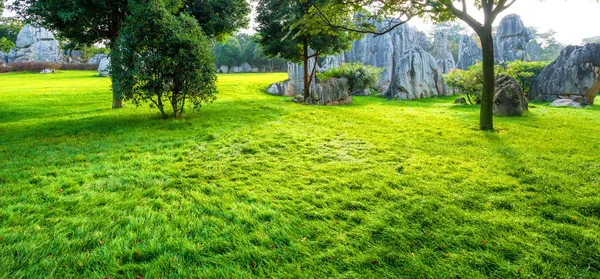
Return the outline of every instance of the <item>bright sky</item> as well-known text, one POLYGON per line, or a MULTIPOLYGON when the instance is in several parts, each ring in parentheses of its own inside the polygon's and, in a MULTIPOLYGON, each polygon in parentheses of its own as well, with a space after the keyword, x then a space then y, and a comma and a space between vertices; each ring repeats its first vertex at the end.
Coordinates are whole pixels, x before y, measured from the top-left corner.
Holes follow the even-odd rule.
MULTIPOLYGON (((519 14, 522 18, 526 26, 530 26, 537 27, 539 31, 543 32, 551 29, 557 32, 556 37, 562 44, 581 44, 582 39, 596 36, 600 36, 600 4, 594 0, 519 0, 509 9, 499 16, 495 23, 498 24, 503 16, 513 13, 519 14)), ((419 19, 411 21, 411 25, 416 27, 420 30, 428 32, 432 25, 419 19)), ((483 13, 471 7, 469 11, 476 19, 482 20, 483 13)), ((472 3, 474 0, 467 0, 472 3)), ((6 10, 3 14, 7 15, 6 10)))
MULTIPOLYGON (((564 44, 581 44, 583 39, 596 36, 600 36, 600 4, 594 0, 517 0, 517 2, 506 11, 498 17, 495 23, 497 25, 504 16, 512 13, 519 14, 524 22, 525 26, 537 27, 539 31, 543 32, 551 29, 557 32, 556 37, 558 41, 564 44)), ((423 20, 418 19, 410 22, 411 25, 416 27, 420 30, 428 32, 431 28, 431 24, 424 23, 423 20)), ((483 16, 483 12, 472 7, 467 11, 477 19, 482 21, 483 16)), ((473 3, 473 0, 468 0, 468 2, 473 3)))

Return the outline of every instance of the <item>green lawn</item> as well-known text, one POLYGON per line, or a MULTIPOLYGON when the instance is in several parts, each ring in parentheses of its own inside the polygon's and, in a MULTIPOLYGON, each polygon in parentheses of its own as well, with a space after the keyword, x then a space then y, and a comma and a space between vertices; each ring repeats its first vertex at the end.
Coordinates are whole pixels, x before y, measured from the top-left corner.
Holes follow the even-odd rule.
POLYGON ((161 120, 157 111, 146 107, 112 110, 109 78, 95 77, 93 72, 76 71, 53 74, 1 74, 0 82, 0 278, 262 278, 476 278, 491 277, 600 278, 600 105, 590 109, 553 108, 535 102, 526 116, 518 118, 496 118, 497 132, 478 131, 478 107, 453 104, 454 97, 411 101, 390 101, 373 97, 357 97, 349 107, 312 107, 262 93, 271 82, 286 79, 284 74, 219 75, 219 100, 180 120, 161 120))

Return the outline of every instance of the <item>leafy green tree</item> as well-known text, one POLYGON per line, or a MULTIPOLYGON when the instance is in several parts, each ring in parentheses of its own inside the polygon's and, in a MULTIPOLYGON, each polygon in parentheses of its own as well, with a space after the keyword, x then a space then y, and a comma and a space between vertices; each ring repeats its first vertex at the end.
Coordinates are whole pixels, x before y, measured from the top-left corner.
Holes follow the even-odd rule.
POLYGON ((131 13, 127 18, 126 25, 121 34, 113 51, 113 64, 111 72, 114 84, 113 89, 114 93, 130 99, 137 105, 146 102, 159 109, 164 118, 168 117, 165 107, 170 104, 174 117, 181 117, 185 111, 186 102, 192 103, 193 107, 199 109, 203 102, 211 102, 217 93, 214 60, 210 52, 209 41, 194 18, 186 14, 174 15, 166 9, 165 5, 159 0, 149 0, 145 4, 132 4, 131 13))
POLYGON ((309 71, 309 59, 314 58, 317 62, 320 55, 330 55, 339 53, 350 48, 352 42, 357 36, 343 30, 334 30, 328 26, 321 23, 316 16, 311 16, 311 9, 316 5, 326 4, 327 0, 307 0, 303 1, 291 0, 258 0, 257 28, 259 39, 264 54, 271 57, 278 56, 296 63, 303 62, 304 68, 304 100, 309 99, 311 84, 316 71, 316 64, 309 71))
POLYGON ((11 41, 4 37, 1 37, 0 40, 0 51, 3 52, 7 53, 10 52, 11 49, 15 47, 15 43, 12 41, 11 41))
POLYGON ((213 51, 214 52, 215 60, 217 65, 224 65, 229 66, 240 65, 240 61, 242 60, 242 48, 239 41, 236 36, 231 36, 223 43, 216 44, 213 51))
MULTIPOLYGON (((146 0, 14 0, 11 7, 20 17, 39 24, 57 32, 59 36, 79 45, 88 45, 107 40, 112 49, 124 24, 124 20, 129 13, 129 3, 144 2, 146 0)), ((245 0, 162 0, 169 11, 175 14, 184 13, 191 13, 196 19, 206 35, 212 38, 221 39, 239 29, 247 26, 248 20, 247 16, 250 11, 248 4, 245 0)), ((123 106, 122 100, 113 96, 113 108, 119 108, 123 106)))
POLYGON ((595 43, 600 44, 600 36, 596 36, 594 37, 586 38, 582 40, 583 45, 584 44, 591 43, 595 43))
POLYGON ((23 26, 23 22, 13 17, 0 17, 0 38, 5 38, 10 41, 15 42, 16 42, 17 36, 23 26))
POLYGON ((537 77, 550 62, 546 61, 536 62, 537 61, 531 62, 517 60, 517 61, 508 62, 505 74, 510 76, 516 79, 520 84, 524 90, 527 95, 530 91, 530 90, 533 83, 537 77))
POLYGON ((430 33, 430 37, 434 37, 437 32, 445 33, 449 42, 449 49, 452 54, 454 58, 454 61, 458 61, 459 52, 460 46, 460 41, 463 34, 467 31, 464 25, 459 22, 445 22, 434 25, 430 33))
POLYGON ((527 50, 528 54, 533 61, 553 61, 559 56, 561 51, 566 47, 555 39, 556 32, 552 30, 545 32, 540 32, 535 28, 529 28, 532 33, 534 39, 527 44, 527 50))

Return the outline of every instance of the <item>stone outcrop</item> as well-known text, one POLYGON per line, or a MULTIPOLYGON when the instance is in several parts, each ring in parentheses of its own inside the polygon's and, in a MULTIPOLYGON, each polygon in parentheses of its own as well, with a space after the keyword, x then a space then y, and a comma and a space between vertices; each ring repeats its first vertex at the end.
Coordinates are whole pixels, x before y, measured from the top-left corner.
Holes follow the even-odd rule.
POLYGON ((290 93, 289 92, 288 88, 290 83, 289 80, 288 80, 281 82, 277 82, 273 84, 267 89, 267 93, 271 95, 278 96, 290 96, 286 94, 290 93))
POLYGON ((554 101, 548 106, 555 107, 567 107, 580 108, 584 107, 581 104, 570 99, 558 99, 554 101))
POLYGON ((109 55, 105 54, 96 54, 96 55, 89 59, 88 59, 87 63, 90 64, 100 64, 101 60, 107 58, 109 58, 109 55))
POLYGON ((219 71, 217 72, 222 73, 229 73, 229 67, 224 65, 223 65, 219 67, 219 71))
POLYGON ((430 54, 426 52, 418 45, 404 52, 402 57, 398 60, 395 66, 391 85, 387 93, 388 97, 408 100, 433 97, 438 96, 437 85, 437 70, 438 64, 434 57, 430 54))
POLYGON ((589 104, 593 104, 595 98, 598 94, 600 90, 600 44, 587 44, 583 46, 569 46, 562 50, 560 56, 543 70, 533 83, 529 98, 538 101, 553 101, 557 99, 572 99, 578 96, 584 97, 588 100, 589 104))
POLYGON ((251 72, 252 71, 252 67, 247 63, 243 63, 239 68, 240 68, 240 72, 247 73, 251 72))
POLYGON ((19 62, 39 62, 62 63, 64 59, 59 43, 51 32, 44 28, 26 24, 20 31, 17 37, 16 47, 11 50, 8 56, 8 63, 19 62))
POLYGON ((98 71, 100 76, 110 76, 110 58, 106 57, 108 58, 104 58, 100 61, 98 71))
MULTIPOLYGON (((288 64, 288 75, 289 85, 285 94, 286 96, 290 96, 303 95, 304 89, 304 74, 303 63, 298 64, 290 62, 288 64)), ((315 64, 315 59, 311 58, 308 62, 309 71, 313 71, 312 70, 315 64)), ((316 77, 313 77, 312 85, 316 84, 316 77)), ((315 72, 319 71, 317 64, 317 68, 315 72)))
POLYGON ((528 102, 525 96, 523 89, 514 78, 507 76, 499 76, 495 82, 495 91, 493 103, 493 113, 497 116, 521 116, 524 112, 528 110, 528 102))
POLYGON ((343 105, 352 103, 352 97, 349 93, 349 89, 348 80, 343 78, 341 79, 331 78, 315 86, 314 90, 311 90, 311 94, 309 98, 304 102, 308 104, 328 106, 339 105, 343 105))
POLYGON ((456 67, 453 55, 452 54, 449 49, 449 42, 445 33, 441 32, 436 32, 433 45, 433 55, 438 63, 437 78, 436 82, 439 95, 448 96, 453 95, 453 91, 446 85, 444 79, 444 75, 450 73, 452 69, 456 67))
POLYGON ((501 20, 494 38, 495 48, 495 58, 498 63, 503 63, 518 60, 525 60, 527 57, 527 43, 534 38, 531 32, 524 24, 520 16, 516 14, 511 14, 506 16, 501 20))
POLYGON ((482 51, 472 39, 472 38, 464 34, 461 38, 459 48, 459 56, 458 61, 456 67, 462 70, 467 70, 470 66, 475 65, 478 61, 482 61, 482 51))
POLYGON ((8 63, 8 54, 4 53, 5 52, 0 51, 0 64, 4 63, 8 63))

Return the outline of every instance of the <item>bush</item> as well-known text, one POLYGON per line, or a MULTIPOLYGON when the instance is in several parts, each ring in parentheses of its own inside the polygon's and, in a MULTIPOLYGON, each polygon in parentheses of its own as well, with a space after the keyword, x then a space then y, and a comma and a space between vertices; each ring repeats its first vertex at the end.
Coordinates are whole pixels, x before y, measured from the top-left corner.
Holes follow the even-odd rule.
POLYGON ((322 80, 326 80, 330 78, 344 78, 348 79, 351 94, 355 94, 370 88, 373 88, 379 79, 383 69, 371 66, 367 66, 359 63, 344 63, 338 68, 329 69, 326 72, 317 74, 317 77, 322 80))
MULTIPOLYGON (((466 70, 455 69, 444 76, 447 85, 464 94, 466 94, 471 104, 479 104, 481 101, 481 97, 483 78, 483 70, 482 63, 480 62, 470 67, 466 70)), ((525 93, 528 93, 535 79, 548 64, 548 62, 536 62, 514 61, 508 63, 506 68, 497 64, 495 67, 495 76, 507 75, 516 79, 523 88, 525 93)))
POLYGON ((0 51, 3 52, 7 53, 10 52, 11 49, 15 47, 15 43, 11 41, 5 37, 1 37, 0 40, 0 51))
POLYGON ((166 104, 170 104, 173 110, 173 117, 180 117, 184 113, 186 101, 192 104, 195 109, 199 109, 202 103, 214 100, 217 92, 216 85, 216 77, 214 59, 211 53, 209 40, 203 33, 197 21, 191 16, 184 14, 176 16, 167 11, 162 2, 155 0, 150 0, 144 3, 132 4, 131 13, 116 45, 111 54, 111 73, 115 97, 124 97, 131 100, 138 106, 143 102, 150 102, 152 107, 158 108, 163 116, 167 117, 165 110, 166 104))

